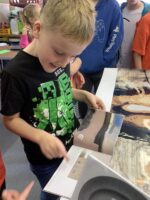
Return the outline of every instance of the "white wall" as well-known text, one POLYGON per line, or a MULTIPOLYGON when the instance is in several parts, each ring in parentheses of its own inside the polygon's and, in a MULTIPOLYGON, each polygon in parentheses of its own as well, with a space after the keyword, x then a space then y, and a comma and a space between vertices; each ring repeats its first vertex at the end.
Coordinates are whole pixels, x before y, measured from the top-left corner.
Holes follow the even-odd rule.
POLYGON ((0 3, 8 3, 10 1, 8 0, 0 0, 0 3))

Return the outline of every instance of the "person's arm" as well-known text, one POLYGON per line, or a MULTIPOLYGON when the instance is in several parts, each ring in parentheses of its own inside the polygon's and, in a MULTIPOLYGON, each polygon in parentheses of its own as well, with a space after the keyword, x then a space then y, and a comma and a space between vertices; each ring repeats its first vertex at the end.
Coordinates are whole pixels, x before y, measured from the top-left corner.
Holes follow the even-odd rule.
POLYGON ((89 92, 84 90, 80 90, 78 89, 72 88, 73 96, 74 99, 78 101, 84 102, 85 103, 91 108, 102 110, 105 110, 105 106, 101 99, 99 98, 95 95, 89 92))
POLYGON ((24 190, 20 193, 18 191, 14 190, 9 190, 11 189, 7 190, 4 190, 2 194, 2 200, 26 200, 34 184, 33 180, 29 185, 26 186, 24 190))
POLYGON ((35 128, 30 125, 21 118, 19 113, 18 113, 11 116, 3 116, 3 121, 5 126, 11 131, 18 135, 39 145, 42 152, 48 159, 50 159, 58 157, 62 157, 67 158, 67 153, 65 148, 62 142, 56 137, 43 130, 35 128))
POLYGON ((113 62, 115 57, 117 62, 118 52, 120 47, 122 43, 123 37, 123 32, 124 34, 123 27, 123 21, 122 14, 120 8, 118 4, 116 4, 114 10, 113 9, 113 14, 111 23, 109 33, 110 31, 106 46, 104 50, 104 59, 107 65, 108 62, 108 66, 106 67, 112 67, 113 63, 111 63, 111 61, 113 62))
POLYGON ((142 69, 142 56, 139 54, 135 52, 133 52, 133 56, 135 68, 138 69, 142 69))
POLYGON ((80 58, 78 57, 77 57, 74 62, 70 64, 70 75, 72 76, 78 72, 81 66, 82 62, 80 58))
POLYGON ((149 21, 149 17, 148 19, 146 15, 138 22, 136 29, 136 30, 133 41, 132 46, 133 56, 134 60, 134 64, 136 68, 141 69, 143 68, 143 64, 142 60, 146 53, 147 45, 149 38, 150 33, 149 24, 150 24, 149 21))

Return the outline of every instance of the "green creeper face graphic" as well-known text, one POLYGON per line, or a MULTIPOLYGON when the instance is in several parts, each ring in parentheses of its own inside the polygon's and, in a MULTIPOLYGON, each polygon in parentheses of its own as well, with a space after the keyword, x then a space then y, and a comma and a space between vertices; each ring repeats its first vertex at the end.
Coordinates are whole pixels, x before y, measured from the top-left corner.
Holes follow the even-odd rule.
POLYGON ((40 99, 36 97, 32 99, 33 103, 37 106, 34 107, 34 118, 35 118, 37 122, 35 126, 40 129, 46 130, 52 133, 54 133, 58 136, 63 136, 67 134, 67 133, 71 134, 74 126, 74 111, 72 99, 72 92, 70 86, 70 80, 66 73, 62 73, 59 77, 57 81, 51 81, 44 83, 42 83, 40 87, 39 86, 38 91, 40 95, 40 99))

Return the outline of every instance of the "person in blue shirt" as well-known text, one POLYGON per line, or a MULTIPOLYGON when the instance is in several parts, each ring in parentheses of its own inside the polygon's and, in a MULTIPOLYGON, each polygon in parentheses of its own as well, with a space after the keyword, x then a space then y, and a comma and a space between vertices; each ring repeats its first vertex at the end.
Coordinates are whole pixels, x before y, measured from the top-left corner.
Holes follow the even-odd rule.
MULTIPOLYGON (((88 91, 92 91, 93 88, 95 93, 98 87, 103 71, 104 68, 109 68, 116 67, 118 59, 118 51, 121 45, 123 38, 123 20, 121 10, 119 5, 117 1, 115 0, 93 0, 96 4, 97 17, 96 18, 96 32, 92 42, 83 52, 80 56, 82 63, 80 70, 80 71, 83 75, 85 79, 85 84, 83 85, 83 89, 88 91)), ((87 111, 87 107, 84 103, 79 103, 79 110, 80 116, 82 119, 85 115, 87 111)))

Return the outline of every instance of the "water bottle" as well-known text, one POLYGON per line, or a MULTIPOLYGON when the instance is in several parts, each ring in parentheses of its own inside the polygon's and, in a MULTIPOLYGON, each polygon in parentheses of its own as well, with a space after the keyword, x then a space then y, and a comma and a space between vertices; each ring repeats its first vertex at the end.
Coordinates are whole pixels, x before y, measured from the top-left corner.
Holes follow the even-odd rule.
POLYGON ((18 26, 18 22, 17 18, 12 18, 10 21, 10 25, 12 34, 14 35, 18 35, 19 33, 18 26))

